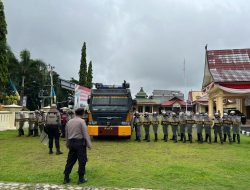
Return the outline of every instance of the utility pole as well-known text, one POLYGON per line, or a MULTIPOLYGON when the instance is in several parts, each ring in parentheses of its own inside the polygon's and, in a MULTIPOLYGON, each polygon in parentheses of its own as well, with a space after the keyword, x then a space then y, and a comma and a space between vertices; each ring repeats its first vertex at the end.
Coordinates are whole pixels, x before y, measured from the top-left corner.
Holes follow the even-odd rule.
POLYGON ((53 70, 55 67, 50 65, 49 63, 48 65, 48 69, 50 73, 51 84, 50 85, 51 89, 50 87, 50 96, 51 100, 50 104, 52 105, 54 103, 53 100, 53 70))

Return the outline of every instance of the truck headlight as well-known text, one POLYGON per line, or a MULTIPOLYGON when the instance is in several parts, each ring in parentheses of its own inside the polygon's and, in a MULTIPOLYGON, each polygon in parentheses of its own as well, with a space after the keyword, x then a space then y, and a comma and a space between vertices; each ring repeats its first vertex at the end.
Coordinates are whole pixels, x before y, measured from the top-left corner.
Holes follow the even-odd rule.
POLYGON ((121 125, 127 126, 125 125, 130 125, 130 123, 128 122, 121 122, 121 125))
POLYGON ((97 125, 97 121, 90 121, 89 124, 92 125, 97 125))

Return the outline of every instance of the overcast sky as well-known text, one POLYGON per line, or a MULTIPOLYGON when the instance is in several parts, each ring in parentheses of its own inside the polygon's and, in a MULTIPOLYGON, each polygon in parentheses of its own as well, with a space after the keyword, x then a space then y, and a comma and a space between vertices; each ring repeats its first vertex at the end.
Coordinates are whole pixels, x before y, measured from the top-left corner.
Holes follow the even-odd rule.
POLYGON ((136 94, 143 85, 145 91, 149 94, 155 89, 185 90, 184 75, 184 58, 186 63, 187 83, 187 90, 200 90, 202 85, 205 55, 204 45, 208 44, 208 49, 219 49, 250 48, 250 2, 246 0, 140 0, 4 0, 6 20, 8 25, 8 42, 17 57, 22 49, 28 49, 33 59, 41 59, 45 62, 55 66, 55 69, 63 79, 79 78, 78 74, 80 63, 81 48, 84 40, 87 44, 87 61, 93 61, 94 82, 100 82, 108 84, 120 84, 126 79, 131 85, 132 93, 136 94))

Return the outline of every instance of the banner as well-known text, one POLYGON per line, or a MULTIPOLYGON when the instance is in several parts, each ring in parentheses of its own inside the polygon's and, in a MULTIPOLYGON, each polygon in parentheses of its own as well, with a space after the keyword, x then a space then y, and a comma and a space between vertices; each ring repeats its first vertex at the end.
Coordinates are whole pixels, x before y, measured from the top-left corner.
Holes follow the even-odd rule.
POLYGON ((75 109, 78 108, 82 107, 86 107, 88 105, 87 102, 88 98, 91 93, 91 89, 78 85, 75 85, 75 96, 74 101, 75 99, 74 105, 75 109))

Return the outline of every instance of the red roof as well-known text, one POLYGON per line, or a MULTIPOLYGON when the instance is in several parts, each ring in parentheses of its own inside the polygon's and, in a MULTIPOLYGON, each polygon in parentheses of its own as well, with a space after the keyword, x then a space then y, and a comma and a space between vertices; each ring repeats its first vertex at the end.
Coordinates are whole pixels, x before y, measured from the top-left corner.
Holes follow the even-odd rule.
POLYGON ((209 50, 206 52, 208 64, 209 68, 214 80, 214 82, 235 82, 250 81, 250 49, 234 49, 230 50, 209 50))
POLYGON ((180 104, 181 106, 185 106, 186 104, 184 101, 176 97, 175 97, 171 99, 162 103, 162 106, 167 106, 165 107, 172 106, 176 103, 180 104))

